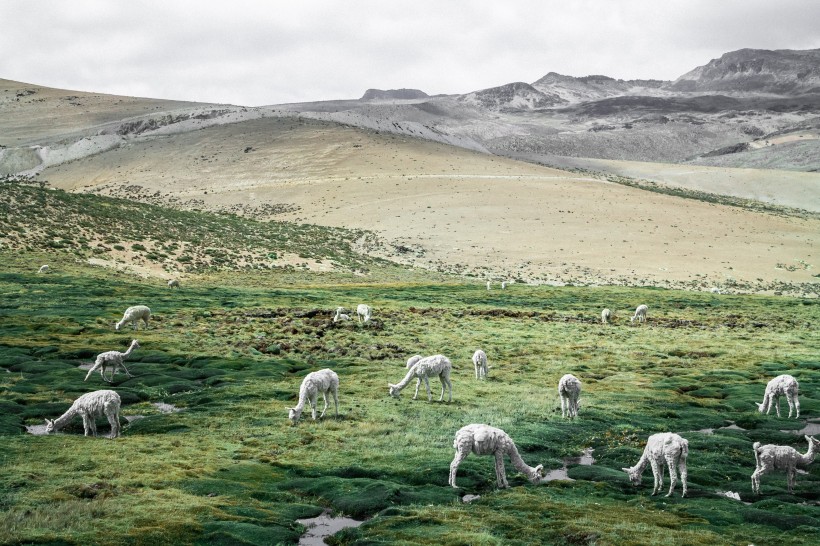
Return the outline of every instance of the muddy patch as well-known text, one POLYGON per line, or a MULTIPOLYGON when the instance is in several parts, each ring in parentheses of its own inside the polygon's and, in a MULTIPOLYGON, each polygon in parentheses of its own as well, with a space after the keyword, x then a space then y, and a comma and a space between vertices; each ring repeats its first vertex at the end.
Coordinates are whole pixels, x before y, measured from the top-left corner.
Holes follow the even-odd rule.
POLYGON ((139 420, 144 418, 146 416, 142 415, 132 415, 130 416, 123 416, 125 420, 129 423, 131 423, 139 420))
POLYGON ((304 519, 295 520, 307 528, 304 534, 301 536, 298 544, 301 546, 322 546, 326 544, 324 538, 332 535, 345 528, 353 527, 357 527, 363 523, 363 521, 345 517, 332 517, 326 512, 317 517, 304 519))
POLYGON ((178 408, 172 404, 161 402, 156 402, 151 405, 156 407, 161 413, 174 413, 182 411, 182 408, 178 408))
POLYGON ((710 435, 714 433, 715 430, 730 430, 747 431, 743 428, 730 421, 730 424, 726 426, 716 428, 706 428, 693 431, 694 432, 710 435))
POLYGON ((589 466, 594 464, 595 460, 592 455, 593 449, 591 447, 583 450, 582 455, 575 457, 568 457, 563 459, 563 468, 549 471, 541 481, 542 483, 559 480, 575 481, 568 476, 568 467, 576 465, 589 466))

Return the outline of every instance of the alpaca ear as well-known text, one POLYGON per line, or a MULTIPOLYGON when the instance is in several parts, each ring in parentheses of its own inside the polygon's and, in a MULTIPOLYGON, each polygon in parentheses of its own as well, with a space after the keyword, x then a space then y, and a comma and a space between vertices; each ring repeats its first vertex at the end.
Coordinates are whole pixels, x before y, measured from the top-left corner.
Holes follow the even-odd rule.
POLYGON ((541 464, 540 464, 535 467, 535 473, 540 473, 543 469, 543 465, 541 464))
POLYGON ((629 473, 629 468, 622 467, 622 471, 627 472, 625 473, 629 473))

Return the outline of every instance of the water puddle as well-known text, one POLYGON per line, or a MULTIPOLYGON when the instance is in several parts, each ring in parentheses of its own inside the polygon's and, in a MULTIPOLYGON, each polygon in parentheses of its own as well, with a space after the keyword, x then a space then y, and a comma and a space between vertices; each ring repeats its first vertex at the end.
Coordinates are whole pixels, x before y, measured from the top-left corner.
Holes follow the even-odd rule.
POLYGON ((790 433, 798 435, 805 435, 814 436, 820 433, 820 420, 816 419, 812 419, 807 421, 805 426, 801 429, 797 430, 780 430, 781 432, 786 433, 790 433))
POLYGON ((563 459, 563 468, 549 471, 541 481, 543 483, 556 480, 560 480, 575 481, 568 476, 568 467, 571 465, 577 465, 588 466, 593 465, 595 461, 592 455, 593 448, 586 448, 583 451, 581 456, 575 457, 567 457, 563 459))
POLYGON ((162 413, 173 413, 182 411, 182 409, 177 407, 172 404, 168 404, 163 402, 158 402, 151 404, 154 406, 162 413))
POLYGON ((301 519, 295 521, 303 525, 308 529, 300 538, 298 545, 303 546, 321 546, 325 545, 324 537, 330 536, 345 528, 353 527, 357 527, 364 522, 346 517, 333 517, 329 516, 329 512, 326 512, 315 518, 301 519))
POLYGON ((695 432, 704 434, 709 435, 713 434, 715 430, 733 430, 744 431, 747 430, 735 424, 734 422, 730 421, 731 424, 726 426, 716 428, 708 428, 700 429, 693 432, 695 432))
POLYGON ((123 416, 129 424, 130 423, 137 421, 144 418, 146 416, 142 415, 133 415, 129 416, 123 416))
POLYGON ((481 498, 481 496, 479 495, 466 494, 461 499, 463 503, 468 504, 472 502, 481 498))
POLYGON ((42 425, 27 425, 25 426, 28 433, 34 435, 46 435, 46 425, 44 424, 42 425))

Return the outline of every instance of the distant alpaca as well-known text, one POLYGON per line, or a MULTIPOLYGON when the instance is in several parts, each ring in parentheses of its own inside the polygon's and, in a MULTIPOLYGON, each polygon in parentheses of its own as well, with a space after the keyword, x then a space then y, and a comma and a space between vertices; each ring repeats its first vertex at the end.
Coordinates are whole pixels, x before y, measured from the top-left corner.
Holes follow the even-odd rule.
POLYGON ((345 321, 349 321, 350 320, 350 316, 341 312, 345 309, 341 308, 343 307, 339 307, 336 309, 336 313, 333 319, 333 322, 345 321))
POLYGON ((757 405, 759 412, 769 414, 773 401, 775 406, 777 416, 780 417, 780 410, 779 408, 780 396, 785 395, 789 406, 789 412, 788 417, 790 418, 794 410, 796 410, 796 418, 800 417, 800 406, 798 398, 798 393, 799 385, 796 379, 791 375, 785 374, 776 377, 768 383, 765 390, 763 402, 757 405))
POLYGON ((532 483, 536 483, 543 478, 543 464, 532 468, 526 464, 521 457, 511 437, 503 430, 483 424, 470 424, 459 429, 456 434, 453 446, 456 450, 456 454, 450 466, 449 485, 456 487, 456 475, 457 469, 461 462, 472 452, 478 455, 494 455, 497 481, 497 485, 500 489, 509 487, 506 477, 504 461, 504 454, 508 455, 515 468, 527 476, 532 483))
POLYGON ((472 358, 474 365, 476 379, 484 379, 487 377, 488 373, 487 357, 485 352, 481 349, 477 349, 473 355, 472 358))
POLYGON ((671 496, 677 482, 677 475, 675 469, 675 464, 679 466, 682 483, 682 496, 686 497, 687 487, 687 469, 686 462, 688 455, 688 441, 673 433, 660 433, 649 436, 644 452, 635 467, 621 469, 628 474, 632 484, 638 486, 641 482, 641 476, 647 465, 651 465, 655 482, 652 495, 660 492, 663 486, 663 466, 664 460, 668 466, 671 484, 667 497, 671 496))
POLYGON ((39 268, 38 273, 39 274, 43 274, 48 273, 50 269, 48 265, 43 265, 39 268))
POLYGON ((327 393, 331 392, 334 399, 336 417, 338 418, 338 393, 339 379, 337 374, 328 368, 309 373, 303 380, 300 387, 298 403, 295 407, 289 409, 289 419, 295 424, 300 418, 306 401, 310 403, 312 419, 316 420, 316 411, 318 394, 321 393, 324 400, 324 406, 320 418, 324 416, 328 406, 327 393))
POLYGON ((175 279, 170 279, 167 284, 169 288, 180 288, 180 284, 179 280, 175 279))
POLYGON ((368 322, 371 318, 371 314, 372 310, 371 307, 365 304, 359 304, 357 307, 357 314, 359 322, 368 322))
POLYGON ((566 374, 560 378, 558 385, 558 391, 561 403, 562 417, 567 417, 572 418, 577 417, 579 407, 579 403, 581 388, 581 381, 572 374, 566 374))
POLYGON ((722 293, 720 289, 717 287, 712 287, 710 290, 711 293, 720 295, 722 293))
POLYGON ((486 287, 488 291, 491 290, 491 281, 487 281, 486 283, 486 287))
MULTIPOLYGON (((428 401, 432 401, 432 396, 429 383, 429 377, 438 376, 442 385, 441 394, 439 401, 443 400, 445 387, 449 387, 449 397, 448 401, 452 403, 452 385, 450 379, 450 375, 452 368, 450 360, 446 357, 440 354, 423 358, 410 368, 404 378, 397 384, 388 384, 390 396, 398 397, 401 391, 414 377, 424 381, 425 383, 428 395, 428 401)), ((417 399, 418 391, 421 382, 417 380, 416 390, 413 399, 417 399)))
POLYGON ((95 418, 104 414, 108 420, 111 428, 110 438, 116 438, 120 432, 119 415, 121 403, 120 395, 111 390, 98 390, 80 396, 63 415, 54 420, 46 419, 46 434, 59 430, 64 427, 78 414, 82 417, 84 429, 84 435, 88 436, 90 431, 96 438, 97 434, 95 418))
POLYGON ((102 353, 98 355, 94 364, 89 370, 84 380, 85 382, 95 370, 100 368, 100 373, 103 380, 111 383, 115 374, 120 366, 124 369, 128 377, 133 377, 127 369, 123 362, 125 358, 129 357, 134 350, 140 347, 138 341, 134 338, 126 352, 121 352, 114 350, 102 353), (106 379, 104 372, 109 365, 112 369, 110 380, 106 379))
POLYGON ((601 317, 602 324, 608 324, 610 320, 612 315, 610 309, 606 308, 602 310, 601 317))
POLYGON ((639 323, 646 322, 647 316, 648 306, 643 304, 636 307, 635 315, 631 318, 631 322, 633 322, 637 319, 639 323))
POLYGON ((820 441, 807 435, 805 437, 809 445, 806 454, 801 454, 795 449, 789 446, 778 446, 770 444, 761 446, 760 442, 754 442, 753 447, 756 465, 756 469, 751 477, 753 493, 760 494, 760 477, 774 470, 785 470, 787 477, 787 485, 789 493, 793 493, 797 466, 806 466, 812 463, 820 446, 820 441))
POLYGON ((139 305, 127 308, 121 320, 115 325, 115 329, 119 331, 123 324, 130 322, 134 330, 138 330, 138 321, 143 320, 146 330, 148 326, 148 321, 151 315, 151 311, 147 306, 139 305))
POLYGON ((505 281, 501 283, 501 289, 506 289, 507 283, 506 281, 505 281))

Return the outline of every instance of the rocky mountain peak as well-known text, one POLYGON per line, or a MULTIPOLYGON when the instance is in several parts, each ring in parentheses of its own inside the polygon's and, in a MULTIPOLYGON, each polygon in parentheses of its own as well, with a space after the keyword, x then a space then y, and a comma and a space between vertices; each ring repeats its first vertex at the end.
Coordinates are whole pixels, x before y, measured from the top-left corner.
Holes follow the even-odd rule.
POLYGON ((411 100, 428 98, 429 94, 417 89, 411 89, 403 88, 401 89, 382 90, 380 89, 368 89, 361 98, 360 100, 411 100))

